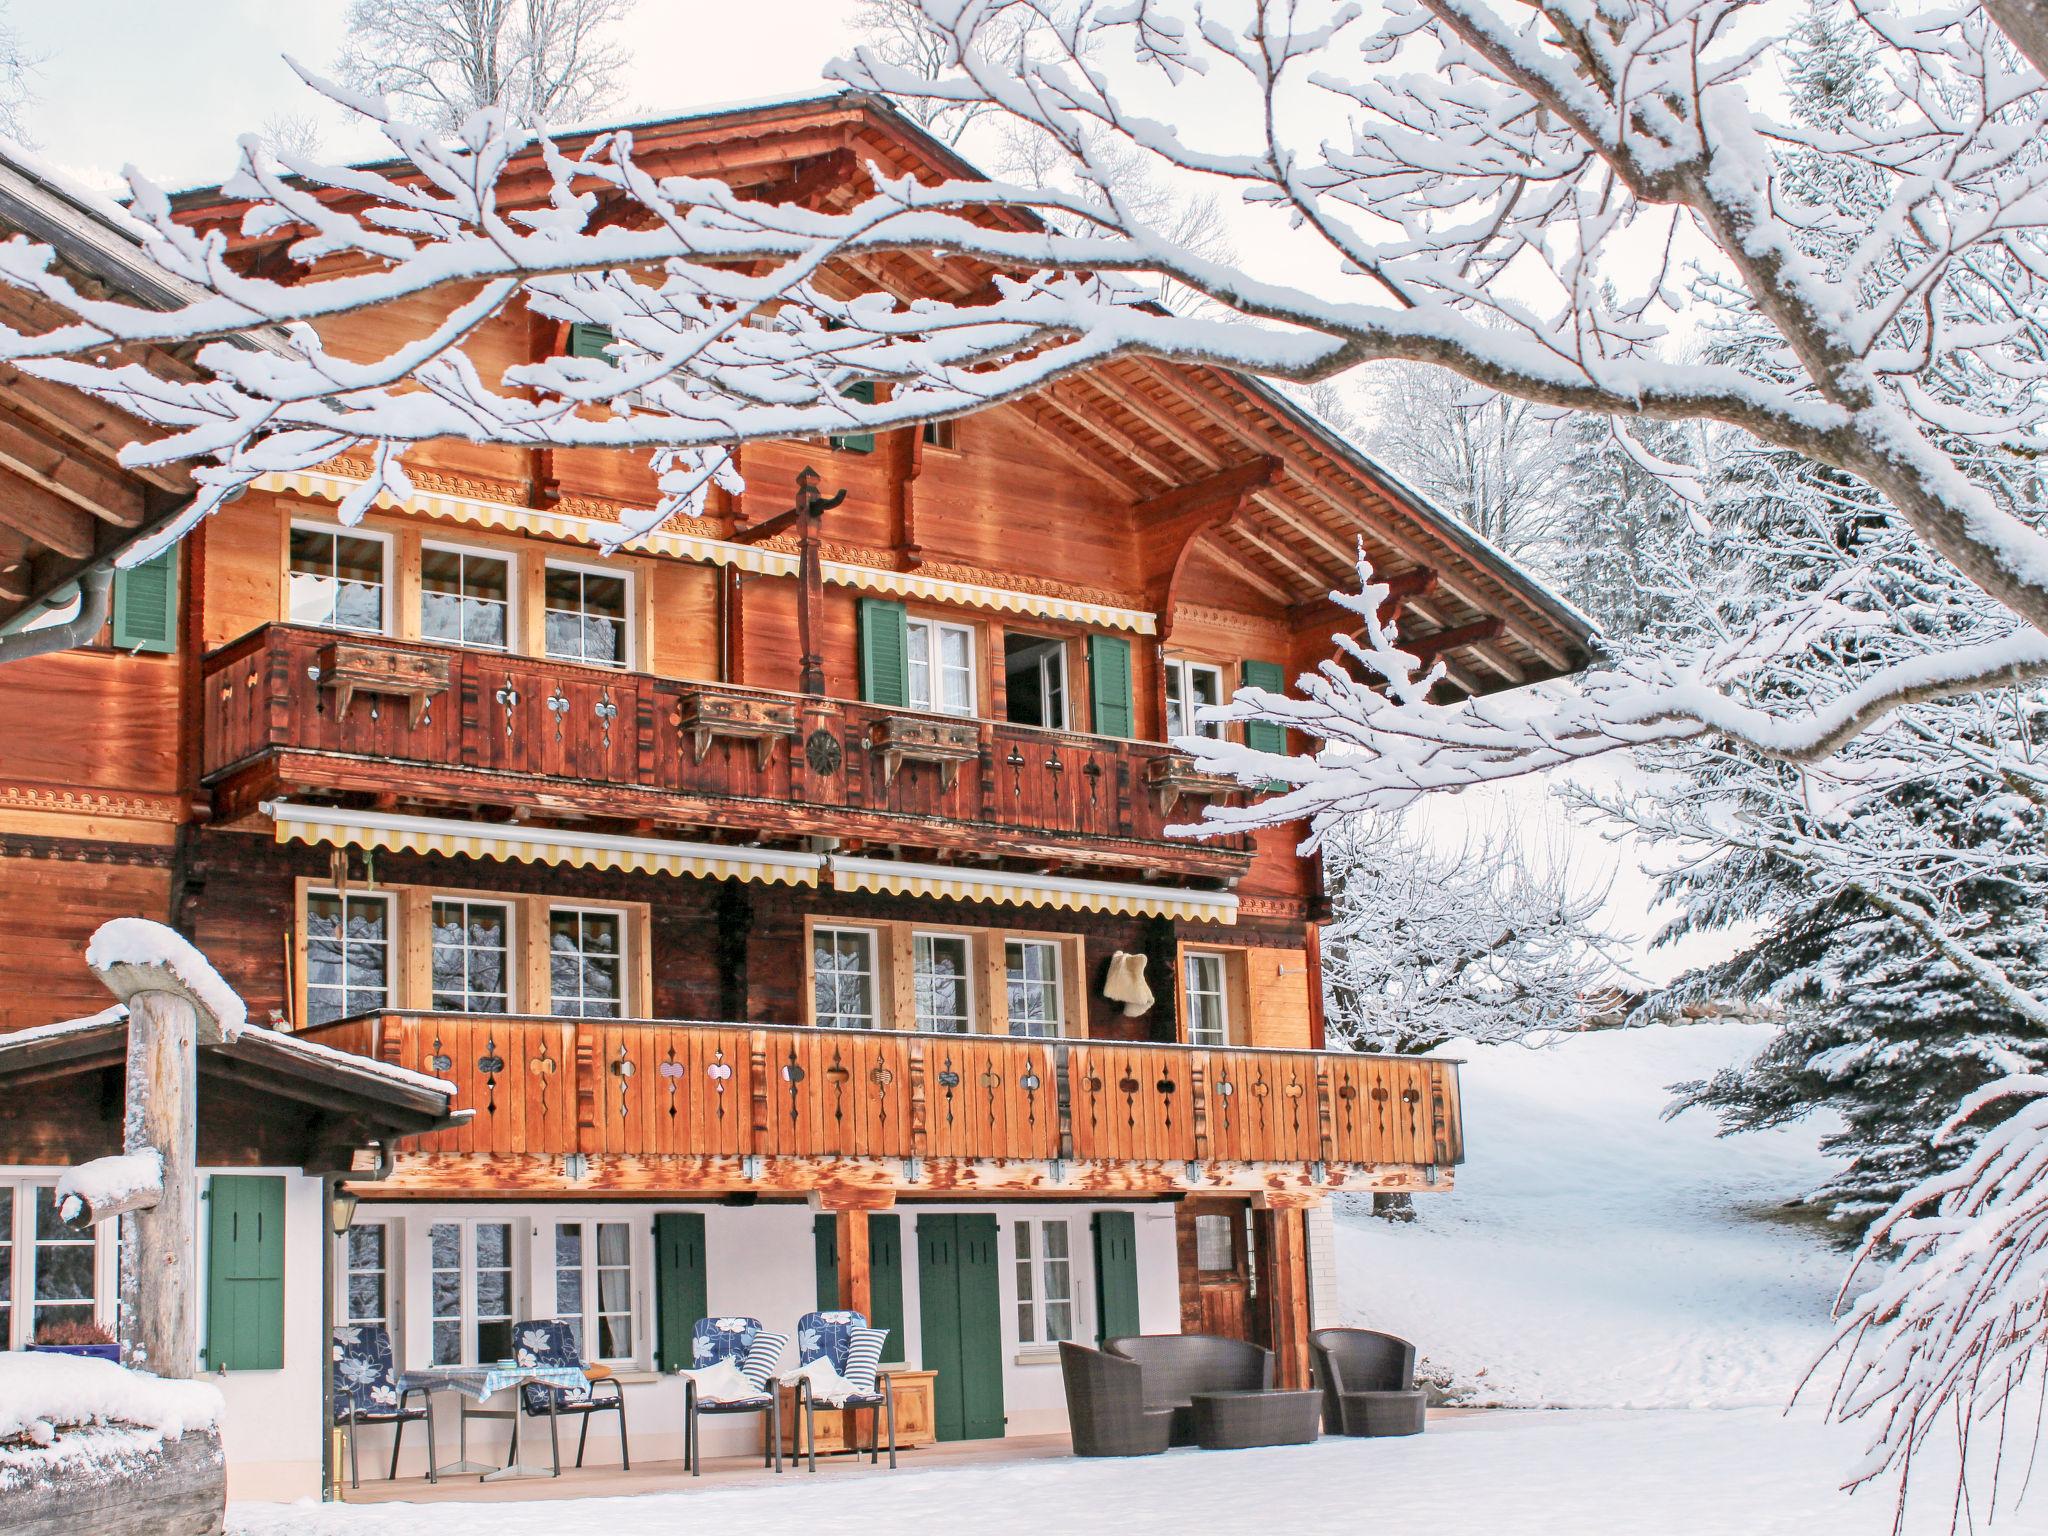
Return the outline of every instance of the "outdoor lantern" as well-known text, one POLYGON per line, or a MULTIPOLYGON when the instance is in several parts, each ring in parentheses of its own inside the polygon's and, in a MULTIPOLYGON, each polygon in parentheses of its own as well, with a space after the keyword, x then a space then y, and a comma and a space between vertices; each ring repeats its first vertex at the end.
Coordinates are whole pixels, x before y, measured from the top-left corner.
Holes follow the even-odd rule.
POLYGON ((358 1204, 358 1196, 340 1186, 336 1186, 331 1199, 330 1213, 331 1229, 335 1236, 345 1235, 352 1225, 358 1204))

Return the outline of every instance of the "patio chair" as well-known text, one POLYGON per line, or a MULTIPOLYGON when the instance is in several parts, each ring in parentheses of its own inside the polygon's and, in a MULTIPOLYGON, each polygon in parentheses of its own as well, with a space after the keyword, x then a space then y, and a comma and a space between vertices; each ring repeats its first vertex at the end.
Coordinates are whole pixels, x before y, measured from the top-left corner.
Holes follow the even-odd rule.
POLYGON ((1426 1417, 1426 1396, 1414 1386, 1415 1347, 1406 1340, 1377 1331, 1353 1328, 1313 1330, 1310 1337, 1313 1370, 1324 1395, 1325 1429, 1348 1436, 1395 1436, 1422 1433, 1426 1417))
POLYGON ((1143 1394, 1146 1407, 1172 1409, 1171 1445, 1195 1444, 1195 1417, 1192 1398, 1195 1393, 1234 1391, 1270 1391, 1274 1382, 1274 1357, 1271 1351, 1241 1339, 1205 1334, 1152 1334, 1108 1339, 1104 1347, 1108 1354, 1136 1362, 1142 1368, 1143 1394))
MULTIPOLYGON (((886 1416, 890 1468, 898 1466, 892 1379, 886 1374, 878 1375, 878 1364, 889 1330, 872 1328, 863 1314, 849 1309, 806 1313, 798 1322, 799 1367, 822 1358, 855 1389, 834 1407, 871 1410, 869 1452, 871 1466, 878 1463, 883 1421, 886 1416)), ((815 1418, 817 1407, 808 1378, 798 1384, 798 1418, 804 1429, 808 1470, 815 1472, 815 1418)), ((851 1447, 858 1456, 858 1444, 851 1447)))
POLYGON ((780 1397, 774 1377, 789 1340, 787 1335, 764 1331, 758 1319, 738 1315, 700 1319, 693 1325, 692 1352, 693 1369, 704 1369, 724 1360, 735 1366, 757 1390, 744 1397, 718 1401, 702 1400, 695 1377, 686 1376, 685 1412, 686 1416, 685 1457, 693 1476, 701 1476, 701 1415, 765 1414, 769 1423, 763 1462, 781 1473, 780 1397))
POLYGON ((1059 1344, 1073 1453, 1082 1457, 1124 1457, 1162 1454, 1168 1447, 1174 1416, 1172 1408, 1145 1406, 1142 1368, 1135 1362, 1067 1341, 1059 1344))
MULTIPOLYGON (((521 1413, 515 1417, 507 1465, 517 1463, 520 1422, 523 1417, 548 1416, 554 1472, 559 1476, 560 1464, 558 1424, 563 1414, 582 1418, 575 1467, 582 1467, 591 1418, 598 1413, 615 1412, 618 1417, 622 1470, 631 1470, 622 1386, 616 1378, 607 1377, 577 1386, 557 1387, 530 1382, 520 1388, 521 1413)), ((582 1371, 585 1366, 571 1324, 557 1320, 533 1320, 516 1324, 513 1331, 515 1357, 521 1365, 563 1366, 582 1371)))
POLYGON ((428 1443, 428 1480, 435 1483, 437 1460, 430 1397, 424 1387, 401 1389, 389 1332, 383 1325, 349 1324, 333 1329, 334 1382, 333 1425, 349 1427, 350 1488, 359 1488, 359 1426, 390 1424, 395 1426, 389 1477, 395 1479, 404 1427, 409 1422, 425 1420, 428 1443), (418 1396, 420 1406, 409 1406, 409 1399, 418 1396))

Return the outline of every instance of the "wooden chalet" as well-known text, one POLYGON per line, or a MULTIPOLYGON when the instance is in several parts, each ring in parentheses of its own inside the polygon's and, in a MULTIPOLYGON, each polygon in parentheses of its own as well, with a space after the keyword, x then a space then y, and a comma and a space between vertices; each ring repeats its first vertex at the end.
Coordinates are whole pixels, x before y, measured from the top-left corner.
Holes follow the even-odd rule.
MULTIPOLYGON (((1404 637, 1471 693, 1559 675, 1584 664, 1590 636, 1571 611, 1269 388, 1226 372, 1130 359, 958 420, 875 435, 744 446, 745 489, 609 558, 601 535, 656 494, 643 456, 437 443, 407 459, 416 494, 345 528, 335 514, 366 464, 273 478, 183 542, 155 609, 117 589, 111 631, 86 648, 0 669, 0 1029, 39 1024, 102 1006, 75 955, 98 921, 136 912, 170 921, 280 1030, 455 1082, 468 1122, 400 1143, 385 1177, 353 1183, 354 1225, 286 1257, 283 1368, 319 1371, 319 1310, 389 1325, 406 1365, 495 1359, 517 1318, 567 1317, 634 1394, 634 1441, 681 1440, 679 1368, 692 1321, 709 1307, 787 1325, 819 1303, 856 1305, 891 1328, 891 1354, 919 1372, 924 1433, 962 1439, 1061 1426, 1058 1340, 1187 1328, 1260 1338, 1300 1382, 1312 1313, 1331 1305, 1330 1192, 1446 1189, 1463 1152, 1455 1065, 1323 1051, 1316 927, 1323 896, 1291 830, 1195 843, 1166 834, 1235 789, 1169 745, 1243 683, 1275 687, 1328 655, 1359 542, 1390 581, 1404 637), (798 580, 805 538, 818 539, 816 590, 798 580), (813 515, 810 488, 845 500, 813 515)), ((842 95, 635 126, 636 154, 658 174, 718 176, 757 197, 857 198, 869 164, 934 180, 969 168, 879 100, 842 95)), ((48 388, 0 375, 0 537, 43 537, 16 505, 60 509, 72 538, 0 567, 0 598, 22 604, 156 515, 177 484, 121 485, 122 523, 60 487, 116 496, 109 452, 131 429, 76 399, 34 415, 48 388), (34 423, 64 451, 16 461, 7 436, 34 423)), ((846 292, 971 293, 986 273, 911 254, 833 273, 846 292)), ((282 1489, 323 1443, 317 1374, 288 1410, 311 1431, 228 1426, 282 1489)), ((602 348, 604 336, 514 313, 475 344, 480 365, 602 348)), ((244 239, 237 204, 191 198, 184 216, 232 232, 242 261, 273 264, 290 231, 244 239)), ((385 344, 430 322, 423 304, 338 326, 329 346, 385 344)), ((15 1296, 35 1296, 33 1200, 14 1201, 15 1296)))

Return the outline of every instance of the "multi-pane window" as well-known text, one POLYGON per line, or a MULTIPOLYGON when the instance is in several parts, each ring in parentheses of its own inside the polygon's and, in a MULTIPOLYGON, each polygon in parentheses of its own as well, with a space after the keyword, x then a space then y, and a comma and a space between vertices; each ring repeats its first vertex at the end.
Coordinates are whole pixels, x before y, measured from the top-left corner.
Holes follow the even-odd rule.
POLYGON ((570 1324, 579 1350, 587 1358, 618 1361, 634 1359, 633 1280, 630 1224, 621 1222, 557 1223, 555 1229, 555 1318, 570 1324), (594 1350, 585 1340, 595 1339, 594 1350))
POLYGON ((1199 1214, 1194 1221, 1197 1270, 1206 1273, 1224 1273, 1238 1271, 1236 1224, 1231 1216, 1217 1214, 1199 1214))
POLYGON ((628 666, 627 624, 629 589, 627 577, 549 562, 544 577, 544 643, 547 657, 618 667, 628 666))
POLYGON ((380 1222, 351 1226, 345 1237, 343 1311, 348 1323, 389 1325, 390 1271, 389 1228, 380 1222))
POLYGON ((382 634, 386 627, 387 605, 386 542, 379 538, 322 528, 293 526, 289 534, 288 614, 292 622, 331 628, 382 634))
POLYGON ((1166 734, 1169 739, 1191 735, 1216 738, 1223 736, 1223 727, 1219 722, 1197 720, 1198 710, 1222 703, 1222 673, 1219 667, 1169 657, 1164 664, 1166 699, 1166 734))
POLYGON ((432 904, 432 1006, 437 1010, 472 1013, 505 1013, 511 1010, 509 924, 508 907, 498 903, 436 899, 432 904))
POLYGON ((974 631, 967 626, 913 618, 906 622, 908 697, 911 708, 967 716, 975 714, 974 631))
POLYGON ((1075 1338, 1075 1316, 1070 1225, 1066 1220, 1018 1221, 1014 1225, 1019 1344, 1055 1344, 1075 1338))
POLYGON ((923 1032, 966 1033, 971 1030, 971 999, 969 975, 970 944, 966 935, 918 934, 913 936, 914 1000, 916 1027, 923 1032))
POLYGON ((1229 1017, 1224 956, 1219 952, 1189 950, 1183 955, 1183 982, 1187 1043, 1195 1045, 1221 1046, 1229 1042, 1229 1017))
POLYGON ((390 905, 384 897, 329 894, 309 894, 306 904, 306 1023, 316 1024, 386 1007, 389 989, 390 905))
POLYGON ((1056 1038, 1061 1032, 1063 1016, 1058 943, 1052 941, 1011 939, 1005 942, 1009 1028, 1012 1035, 1056 1038))
POLYGON ((88 1324, 96 1320, 95 1277, 97 1242, 93 1229, 74 1230, 62 1221, 54 1184, 37 1184, 34 1188, 30 1299, 29 1339, 37 1339, 53 1324, 88 1324))
POLYGON ((814 1023, 820 1027, 873 1028, 876 1022, 875 934, 872 930, 818 926, 812 930, 813 998, 814 1023))
POLYGON ((421 638, 501 651, 510 647, 511 559, 473 550, 427 544, 421 550, 421 638))
POLYGON ((616 912, 554 907, 549 918, 551 1012, 572 1017, 622 1017, 624 968, 623 917, 616 912))
POLYGON ((432 1356, 434 1365, 482 1364, 512 1357, 514 1292, 512 1226, 507 1222, 436 1223, 429 1230, 432 1356))

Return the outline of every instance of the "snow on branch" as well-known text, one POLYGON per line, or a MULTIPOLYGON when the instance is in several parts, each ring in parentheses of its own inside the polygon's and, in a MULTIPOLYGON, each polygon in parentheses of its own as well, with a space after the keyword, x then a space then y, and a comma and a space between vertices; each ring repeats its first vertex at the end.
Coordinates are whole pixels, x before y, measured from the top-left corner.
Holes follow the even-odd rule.
POLYGON ((162 1154, 151 1147, 141 1151, 99 1158, 67 1169, 59 1178, 55 1191, 60 1217, 71 1226, 89 1226, 129 1211, 150 1208, 161 1198, 163 1166, 162 1154))

